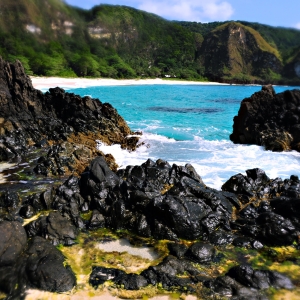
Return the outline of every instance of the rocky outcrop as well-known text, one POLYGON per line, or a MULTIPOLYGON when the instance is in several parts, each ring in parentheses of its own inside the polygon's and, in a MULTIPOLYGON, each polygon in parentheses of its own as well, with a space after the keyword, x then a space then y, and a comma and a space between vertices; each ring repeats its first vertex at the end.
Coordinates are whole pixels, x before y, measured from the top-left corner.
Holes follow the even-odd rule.
POLYGON ((237 22, 228 22, 211 31, 206 37, 201 48, 201 59, 205 68, 205 75, 212 80, 216 80, 228 82, 231 80, 238 83, 250 83, 259 78, 267 78, 271 73, 278 74, 282 71, 282 65, 278 51, 266 42, 260 34, 256 30, 237 22))
POLYGON ((268 150, 276 151, 295 150, 300 151, 300 90, 288 90, 282 93, 276 94, 272 86, 263 86, 261 91, 255 93, 249 98, 244 99, 241 104, 238 115, 234 117, 233 132, 229 137, 234 143, 262 145, 268 150))
POLYGON ((90 284, 96 287, 110 279, 116 286, 131 290, 136 290, 149 285, 161 285, 168 290, 176 289, 193 293, 197 290, 198 283, 208 289, 210 295, 219 294, 231 297, 245 295, 259 299, 260 291, 270 287, 292 289, 294 284, 285 276, 277 272, 254 269, 250 266, 242 265, 231 270, 224 276, 211 275, 196 268, 194 264, 203 266, 217 263, 223 256, 220 250, 229 245, 263 251, 264 247, 293 245, 299 248, 300 181, 298 177, 292 175, 290 179, 269 179, 261 169, 246 170, 246 175, 238 174, 230 178, 219 191, 207 187, 191 165, 177 166, 162 160, 153 161, 149 160, 140 166, 130 166, 115 173, 108 166, 104 158, 96 157, 79 178, 72 176, 63 184, 57 187, 19 199, 14 192, 7 191, 0 195, 0 230, 8 230, 8 233, 1 235, 3 242, 0 270, 0 281, 5 282, 5 286, 0 285, 0 289, 8 293, 19 295, 29 286, 50 291, 64 291, 72 288, 75 283, 74 275, 69 268, 63 266, 63 258, 54 246, 60 244, 69 246, 75 243, 78 232, 100 228, 125 229, 143 237, 169 240, 169 255, 158 265, 150 267, 139 274, 128 274, 123 271, 95 266, 90 276, 90 284), (23 228, 18 225, 28 213, 31 217, 34 211, 43 214, 23 228), (4 252, 13 243, 15 247, 12 254, 4 252), (19 290, 13 292, 12 287, 18 284, 19 290), (47 274, 48 281, 38 274, 47 274), (88 218, 81 215, 88 212, 88 218), (16 231, 15 236, 9 233, 16 231), (41 212, 55 210, 49 213, 41 212))
POLYGON ((66 92, 59 88, 53 88, 44 94, 40 91, 33 88, 30 78, 25 74, 24 69, 19 61, 13 64, 6 62, 0 58, 0 161, 6 161, 25 154, 35 147, 53 146, 45 159, 46 163, 41 159, 39 165, 44 165, 44 169, 38 168, 36 172, 59 174, 77 169, 79 175, 83 170, 85 165, 98 154, 96 150, 96 140, 111 144, 118 143, 124 148, 135 149, 138 138, 128 136, 131 132, 125 121, 110 104, 88 97, 82 97, 66 92), (58 157, 59 152, 63 152, 63 158, 58 157))

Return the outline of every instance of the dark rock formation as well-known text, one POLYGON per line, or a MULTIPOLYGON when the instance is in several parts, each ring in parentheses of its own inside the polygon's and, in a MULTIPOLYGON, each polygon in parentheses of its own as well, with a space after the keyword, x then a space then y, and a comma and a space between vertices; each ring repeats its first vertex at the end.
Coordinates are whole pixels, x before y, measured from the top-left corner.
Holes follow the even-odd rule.
POLYGON ((148 285, 160 285, 167 290, 178 290, 182 291, 195 292, 197 284, 200 283, 209 288, 208 296, 212 297, 216 294, 234 299, 256 299, 260 300, 268 298, 261 292, 271 287, 278 289, 293 289, 294 285, 288 277, 278 272, 254 269, 248 265, 239 265, 231 268, 224 276, 220 276, 213 279, 207 274, 193 266, 190 262, 184 259, 178 259, 170 255, 163 260, 165 261, 154 267, 150 267, 142 272, 140 275, 134 274, 127 274, 123 271, 116 269, 100 267, 94 267, 90 277, 89 282, 92 286, 97 287, 109 280, 113 282, 117 286, 121 286, 125 289, 130 290, 137 290, 148 285))
POLYGON ((24 249, 27 243, 27 237, 26 232, 22 226, 19 222, 13 222, 3 221, 0 225, 0 267, 9 265, 13 264, 18 257, 24 249))
POLYGON ((191 165, 182 166, 170 165, 164 160, 153 161, 149 160, 140 166, 130 166, 115 173, 109 169, 105 159, 97 156, 82 174, 81 179, 71 176, 60 186, 20 199, 14 193, 4 192, 0 199, 1 210, 3 215, 0 229, 12 228, 18 223, 14 221, 33 211, 57 210, 41 217, 25 226, 28 235, 33 240, 27 245, 25 231, 20 225, 16 225, 19 232, 13 236, 2 236, 4 245, 10 245, 12 240, 16 248, 13 255, 6 258, 5 248, 2 252, 6 262, 0 266, 0 278, 5 284, 5 288, 0 284, 0 289, 9 293, 20 295, 26 285, 53 291, 69 290, 75 283, 74 276, 68 268, 61 269, 60 273, 61 277, 56 277, 55 270, 62 268, 63 257, 51 252, 54 244, 72 245, 80 229, 93 229, 103 227, 129 230, 141 236, 172 240, 169 246, 170 254, 162 263, 144 270, 140 275, 99 267, 94 267, 89 283, 95 287, 110 279, 117 287, 121 286, 127 289, 139 289, 148 285, 161 284, 164 289, 171 290, 175 288, 183 291, 196 292, 198 283, 204 284, 212 295, 216 293, 224 296, 257 299, 265 299, 260 291, 269 287, 282 288, 294 288, 290 280, 279 273, 252 269, 244 266, 237 267, 224 276, 217 278, 198 270, 193 264, 209 265, 222 260, 221 248, 231 244, 236 246, 261 250, 265 246, 291 245, 298 241, 300 229, 299 215, 300 181, 295 175, 283 181, 279 178, 272 180, 260 169, 247 170, 246 175, 238 174, 229 179, 223 186, 223 191, 217 191, 205 186, 191 165), (82 219, 81 213, 91 211, 88 220, 82 219), (41 273, 48 274, 49 282, 40 278, 41 273), (20 290, 11 290, 17 282, 20 290), (180 239, 191 240, 185 245, 180 239), (21 242, 15 244, 14 239, 21 242), (191 242, 198 239, 203 241, 191 242), (245 276, 244 268, 248 272, 245 276))
POLYGON ((148 285, 156 285, 161 284, 165 290, 171 290, 175 288, 184 291, 195 292, 194 284, 211 278, 192 265, 192 263, 186 260, 178 259, 170 255, 171 256, 166 257, 163 262, 156 266, 150 267, 142 272, 140 275, 134 274, 127 274, 124 272, 119 270, 100 267, 94 267, 89 281, 92 286, 96 287, 108 280, 112 281, 118 286, 122 285, 126 290, 137 290, 148 285), (185 277, 181 277, 184 273, 185 277))
POLYGON ((197 242, 191 246, 185 254, 185 256, 191 260, 196 262, 199 263, 208 263, 212 261, 215 255, 215 250, 213 246, 207 243, 201 242, 197 242))
MULTIPOLYGON (((210 266, 222 259, 221 249, 231 244, 244 248, 262 249, 266 245, 289 245, 299 243, 300 221, 300 180, 295 175, 283 181, 279 178, 271 179, 260 169, 246 170, 246 176, 238 174, 230 178, 219 191, 207 187, 191 165, 179 166, 160 159, 155 162, 149 159, 140 166, 129 166, 116 172, 111 156, 102 157, 93 149, 96 139, 134 149, 137 138, 127 139, 126 135, 131 132, 125 122, 109 104, 103 104, 99 101, 66 93, 57 87, 44 95, 33 88, 20 63, 11 65, 0 60, 0 134, 0 160, 6 160, 26 153, 30 147, 45 147, 47 154, 39 158, 34 172, 44 175, 82 172, 80 178, 72 175, 62 184, 47 186, 44 190, 23 196, 15 191, 6 190, 0 191, 0 290, 8 294, 8 299, 22 299, 26 288, 35 288, 55 292, 63 292, 72 289, 76 283, 75 276, 68 266, 64 266, 64 257, 55 246, 61 244, 69 246, 75 243, 79 231, 104 227, 129 230, 141 236, 169 240, 169 255, 160 263, 145 270, 140 274, 128 274, 120 270, 94 267, 90 279, 90 284, 96 287, 110 279, 118 287, 134 290, 150 285, 159 285, 168 290, 176 289, 187 292, 196 292, 198 283, 209 288, 209 293, 239 299, 264 299, 260 291, 270 287, 292 289, 293 283, 283 275, 276 272, 256 270, 246 265, 237 266, 221 277, 200 271, 195 265, 210 266), (38 212, 42 214, 22 228, 21 223, 38 212)), ((282 121, 287 128, 291 128, 291 146, 295 145, 297 124, 297 108, 300 92, 294 91, 280 96, 275 94, 271 87, 265 87, 245 106, 254 105, 243 119, 247 124, 248 116, 258 114, 259 108, 255 103, 261 93, 271 100, 293 99, 284 105, 286 113, 282 121), (293 126, 289 127, 290 117, 288 109, 293 112, 293 126)), ((259 125, 255 126, 257 130, 264 127, 262 114, 259 125)))
POLYGON ((254 270, 251 266, 247 265, 240 265, 230 269, 227 275, 234 279, 245 286, 257 289, 266 289, 272 286, 276 288, 292 289, 294 287, 290 279, 283 275, 277 272, 268 271, 260 270, 254 270))
POLYGON ((62 292, 70 290, 74 287, 76 283, 76 279, 74 274, 69 267, 64 267, 64 256, 54 246, 50 245, 47 241, 40 237, 35 237, 31 242, 27 251, 28 256, 26 266, 26 272, 30 282, 32 285, 40 289, 53 292, 62 292))
MULTIPOLYGON (((63 145, 59 144, 53 147, 45 158, 41 158, 35 172, 46 175, 50 173, 62 175, 65 171, 72 171, 80 165, 89 163, 92 157, 96 155, 96 139, 109 144, 118 143, 125 148, 134 149, 139 138, 126 138, 131 132, 125 121, 109 103, 102 103, 98 100, 67 93, 62 89, 58 88, 51 89, 45 94, 33 88, 30 78, 25 73, 23 67, 19 61, 13 64, 9 64, 0 58, 0 161, 6 161, 25 154, 33 147, 43 147, 55 143, 66 141, 63 145), (63 151, 62 158, 58 155, 63 151)), ((84 169, 81 165, 78 174, 84 169)))
POLYGON ((15 254, 14 261, 10 261, 10 265, 0 266, 0 289, 9 295, 7 299, 23 299, 25 290, 29 288, 40 289, 52 292, 65 292, 72 289, 76 284, 76 279, 74 274, 68 266, 64 267, 64 257, 59 250, 58 250, 46 240, 40 237, 35 237, 29 242, 28 246, 24 247, 23 253, 19 255, 15 254))
POLYGON ((291 280, 284 275, 277 272, 261 270, 254 270, 251 266, 247 265, 240 265, 230 269, 226 275, 212 280, 206 281, 205 284, 210 290, 211 295, 215 293, 221 296, 229 297, 231 299, 247 299, 266 300, 269 298, 261 292, 271 287, 278 288, 293 289, 294 285, 292 284, 291 280))
POLYGON ((232 200, 236 196, 231 193, 222 193, 205 186, 200 178, 191 165, 183 167, 175 165, 171 166, 165 161, 161 160, 154 162, 149 160, 140 166, 129 166, 125 169, 117 171, 117 175, 108 169, 104 159, 97 157, 82 175, 79 183, 82 196, 89 205, 90 209, 96 209, 105 217, 105 226, 117 229, 126 228, 132 230, 140 235, 148 237, 164 238, 175 240, 179 238, 194 239, 204 236, 208 236, 218 227, 229 229, 228 221, 232 213, 232 200))
POLYGON ((52 244, 56 246, 60 244, 67 245, 71 245, 75 243, 74 241, 78 233, 77 228, 73 225, 71 223, 68 219, 63 217, 59 212, 50 212, 49 216, 46 217, 44 216, 35 221, 32 222, 25 227, 28 233, 29 237, 37 236, 41 236, 49 240, 52 244))
POLYGON ((251 97, 243 100, 237 116, 234 117, 233 132, 229 138, 235 143, 263 145, 267 150, 278 151, 290 150, 292 149, 300 151, 300 90, 288 90, 282 93, 276 94, 272 86, 263 86, 261 91, 253 94, 251 97))

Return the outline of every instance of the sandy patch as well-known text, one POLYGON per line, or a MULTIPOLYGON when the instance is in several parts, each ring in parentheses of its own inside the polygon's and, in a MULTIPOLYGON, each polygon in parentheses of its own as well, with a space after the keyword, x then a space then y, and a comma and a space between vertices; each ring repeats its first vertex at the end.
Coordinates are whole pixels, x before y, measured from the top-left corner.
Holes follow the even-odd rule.
MULTIPOLYGON (((38 290, 31 289, 26 291, 26 296, 25 300, 63 300, 86 300, 84 299, 93 300, 114 300, 125 299, 112 295, 106 288, 102 291, 95 291, 95 293, 90 291, 89 292, 85 291, 78 291, 74 293, 71 292, 67 294, 59 294, 42 291, 38 290)), ((171 300, 175 298, 168 295, 157 295, 157 296, 146 298, 152 300, 171 300)), ((188 300, 197 300, 197 297, 192 295, 182 295, 181 299, 188 300)), ((142 297, 137 299, 143 299, 142 297)))
POLYGON ((98 78, 99 79, 76 78, 70 78, 48 77, 31 77, 32 83, 35 88, 43 90, 59 86, 59 87, 67 89, 70 88, 81 88, 99 86, 116 86, 139 85, 228 85, 214 82, 184 81, 176 80, 165 80, 157 78, 155 79, 124 79, 120 80, 116 79, 98 78))

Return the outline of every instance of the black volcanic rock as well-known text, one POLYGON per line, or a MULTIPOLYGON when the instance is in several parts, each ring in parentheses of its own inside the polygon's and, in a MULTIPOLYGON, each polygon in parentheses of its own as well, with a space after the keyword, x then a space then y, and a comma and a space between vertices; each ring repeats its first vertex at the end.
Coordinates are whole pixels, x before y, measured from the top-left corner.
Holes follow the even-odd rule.
POLYGON ((59 212, 50 212, 49 216, 45 217, 46 216, 42 217, 37 220, 30 223, 30 224, 26 225, 26 229, 30 237, 41 236, 49 240, 52 244, 56 246, 60 244, 67 245, 71 245, 75 243, 74 239, 75 240, 78 233, 77 229, 68 219, 63 217, 59 212))
POLYGON ((74 149, 69 148, 64 150, 57 146, 52 149, 45 161, 40 161, 40 166, 36 171, 47 176, 47 168, 56 173, 63 173, 63 166, 73 163, 69 161, 62 162, 59 158, 58 153, 70 149, 69 157, 79 160, 78 156, 80 148, 78 144, 84 144, 85 153, 89 150, 88 144, 94 153, 96 149, 96 140, 100 140, 109 144, 116 143, 120 144, 125 148, 134 149, 138 140, 136 137, 126 138, 131 132, 124 120, 111 105, 89 97, 82 97, 66 92, 60 88, 53 88, 44 94, 40 91, 33 88, 30 78, 25 73, 22 64, 18 61, 12 65, 0 58, 0 161, 6 161, 18 156, 24 155, 32 147, 42 147, 47 145, 48 141, 60 142, 68 140, 77 144, 74 149))
POLYGON ((26 272, 28 277, 31 284, 40 289, 53 292, 62 292, 70 290, 76 285, 76 279, 74 274, 69 267, 65 267, 63 263, 65 259, 61 252, 44 239, 40 237, 35 237, 31 242, 28 251, 27 250, 28 257, 26 265, 26 272))
POLYGON ((13 264, 18 257, 24 249, 26 245, 27 241, 27 236, 26 232, 22 226, 19 222, 12 222, 4 221, 0 223, 0 267, 9 265, 13 264))
POLYGON ((198 263, 207 263, 211 262, 215 255, 215 250, 213 246, 207 243, 201 242, 197 242, 191 246, 185 254, 185 256, 189 259, 198 263))
POLYGON ((232 201, 236 196, 231 193, 219 192, 204 185, 201 179, 191 165, 181 166, 175 165, 171 166, 165 161, 161 160, 153 161, 149 160, 140 166, 129 166, 125 169, 117 171, 117 175, 108 169, 105 160, 98 157, 91 164, 82 175, 79 183, 81 195, 88 204, 90 209, 97 209, 105 219, 105 225, 114 229, 125 228, 132 230, 140 235, 148 237, 165 238, 176 241, 178 238, 195 239, 203 235, 209 235, 218 227, 229 228, 229 219, 232 213, 232 201))
POLYGON ((272 271, 260 270, 254 270, 251 266, 247 265, 240 265, 231 268, 225 276, 221 276, 211 280, 205 281, 205 286, 209 288, 212 292, 222 296, 229 297, 233 299, 247 299, 266 300, 269 298, 260 291, 266 290, 271 287, 278 289, 282 288, 287 289, 293 289, 294 286, 290 279, 284 275, 280 273, 272 271))
POLYGON ((288 90, 282 93, 276 94, 272 86, 263 86, 261 91, 255 93, 249 98, 244 99, 241 104, 238 115, 234 117, 233 132, 229 137, 234 143, 262 145, 268 150, 276 151, 295 150, 300 151, 300 90, 288 90))
POLYGON ((249 265, 240 265, 230 269, 226 275, 229 276, 245 286, 257 289, 266 289, 272 286, 276 288, 292 289, 294 286, 289 278, 277 272, 261 270, 255 270, 249 265))

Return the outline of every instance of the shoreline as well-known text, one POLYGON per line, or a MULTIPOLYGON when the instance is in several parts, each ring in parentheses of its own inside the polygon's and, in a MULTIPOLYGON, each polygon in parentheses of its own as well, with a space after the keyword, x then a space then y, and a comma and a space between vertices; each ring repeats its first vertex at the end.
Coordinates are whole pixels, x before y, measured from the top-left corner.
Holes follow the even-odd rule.
POLYGON ((58 86, 62 88, 82 88, 100 86, 119 86, 142 85, 213 85, 217 86, 222 85, 231 85, 226 83, 194 81, 171 80, 167 80, 159 78, 153 79, 121 79, 99 78, 71 78, 49 77, 39 77, 29 76, 35 89, 41 89, 52 88, 58 86))

